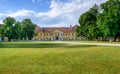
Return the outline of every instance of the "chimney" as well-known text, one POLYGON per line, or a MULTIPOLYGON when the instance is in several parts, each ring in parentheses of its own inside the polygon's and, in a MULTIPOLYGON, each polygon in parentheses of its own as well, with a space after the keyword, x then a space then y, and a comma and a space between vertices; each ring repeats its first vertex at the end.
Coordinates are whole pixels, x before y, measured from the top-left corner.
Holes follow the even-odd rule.
POLYGON ((72 30, 72 25, 70 25, 70 29, 72 30))
POLYGON ((70 28, 72 28, 72 25, 70 25, 70 28))

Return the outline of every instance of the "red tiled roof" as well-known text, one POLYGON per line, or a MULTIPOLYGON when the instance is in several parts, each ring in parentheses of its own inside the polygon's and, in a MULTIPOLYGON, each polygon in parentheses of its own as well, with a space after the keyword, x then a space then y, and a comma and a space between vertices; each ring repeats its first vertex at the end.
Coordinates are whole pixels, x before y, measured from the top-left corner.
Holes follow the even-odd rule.
POLYGON ((75 32, 78 27, 78 25, 76 25, 72 27, 72 28, 75 32))
POLYGON ((37 24, 36 27, 35 32, 42 32, 42 30, 37 24))
POLYGON ((78 25, 76 25, 72 27, 73 29, 77 29, 78 25))
POLYGON ((54 27, 48 28, 46 27, 42 28, 38 26, 36 26, 36 30, 34 31, 39 32, 52 32, 56 30, 59 30, 63 32, 68 32, 66 33, 71 32, 75 32, 76 30, 76 26, 77 28, 76 24, 75 26, 71 28, 69 27, 54 27))

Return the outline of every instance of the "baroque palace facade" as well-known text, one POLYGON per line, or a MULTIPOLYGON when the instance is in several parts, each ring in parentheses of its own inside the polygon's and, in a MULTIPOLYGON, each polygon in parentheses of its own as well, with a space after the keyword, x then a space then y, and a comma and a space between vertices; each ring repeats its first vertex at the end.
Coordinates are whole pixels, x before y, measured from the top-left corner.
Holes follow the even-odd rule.
POLYGON ((76 24, 75 26, 71 27, 73 26, 67 27, 42 27, 36 26, 36 30, 34 31, 38 34, 33 37, 34 40, 76 40, 77 38, 76 34, 76 30, 78 26, 76 24))

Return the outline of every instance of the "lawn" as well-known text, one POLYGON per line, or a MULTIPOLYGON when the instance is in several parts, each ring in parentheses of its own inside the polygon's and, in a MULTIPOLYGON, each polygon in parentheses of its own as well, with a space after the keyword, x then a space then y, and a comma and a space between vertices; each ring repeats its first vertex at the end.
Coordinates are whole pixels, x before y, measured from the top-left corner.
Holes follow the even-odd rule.
POLYGON ((8 43, 8 42, 6 43, 0 43, 0 74, 120 74, 120 47, 104 46, 85 45, 75 45, 70 44, 52 43, 32 42, 12 42, 8 43))

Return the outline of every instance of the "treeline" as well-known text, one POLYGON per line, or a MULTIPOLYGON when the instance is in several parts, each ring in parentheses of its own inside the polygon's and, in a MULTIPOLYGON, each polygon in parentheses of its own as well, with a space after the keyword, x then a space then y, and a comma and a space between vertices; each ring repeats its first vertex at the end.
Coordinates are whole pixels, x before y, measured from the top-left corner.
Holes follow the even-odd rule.
POLYGON ((37 26, 33 23, 32 22, 31 20, 27 18, 25 20, 24 18, 22 22, 20 22, 15 20, 15 18, 9 17, 5 17, 7 18, 3 20, 3 22, 4 24, 0 26, 0 36, 2 39, 3 42, 4 40, 4 38, 7 37, 9 42, 10 41, 12 40, 10 39, 20 40, 24 40, 22 39, 27 40, 31 40, 34 34, 35 26, 37 26))
POLYGON ((98 40, 99 38, 103 38, 100 40, 106 40, 113 41, 113 40, 115 41, 120 38, 120 0, 108 0, 108 1, 104 3, 99 6, 96 4, 86 12, 81 15, 79 19, 79 23, 80 25, 77 30, 77 35, 80 37, 84 37, 89 40, 93 40, 94 39, 98 40))

